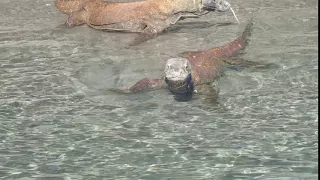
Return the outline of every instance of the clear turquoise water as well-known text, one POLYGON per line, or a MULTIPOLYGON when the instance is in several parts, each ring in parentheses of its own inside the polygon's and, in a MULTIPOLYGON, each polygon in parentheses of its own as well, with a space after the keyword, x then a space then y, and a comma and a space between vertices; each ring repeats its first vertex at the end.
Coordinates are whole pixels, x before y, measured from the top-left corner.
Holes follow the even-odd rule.
POLYGON ((29 0, 15 1, 3 0, 0 4, 0 100, 0 179, 122 179, 185 179, 318 179, 318 1, 299 1, 295 0, 273 1, 231 1, 241 23, 219 27, 219 23, 234 21, 231 13, 209 14, 200 19, 186 20, 175 26, 166 34, 142 44, 134 49, 125 48, 136 35, 111 33, 96 31, 85 26, 69 29, 60 29, 56 27, 65 21, 66 17, 56 10, 52 0, 34 1, 29 0), (263 69, 245 69, 241 71, 227 70, 217 83, 220 90, 218 103, 205 103, 200 95, 190 102, 176 102, 167 90, 159 90, 131 95, 119 95, 106 90, 112 87, 127 87, 143 77, 157 77, 161 75, 166 59, 184 51, 205 49, 221 45, 234 39, 241 33, 247 21, 252 16, 256 21, 250 43, 243 57, 249 60, 277 63, 279 68, 263 69))

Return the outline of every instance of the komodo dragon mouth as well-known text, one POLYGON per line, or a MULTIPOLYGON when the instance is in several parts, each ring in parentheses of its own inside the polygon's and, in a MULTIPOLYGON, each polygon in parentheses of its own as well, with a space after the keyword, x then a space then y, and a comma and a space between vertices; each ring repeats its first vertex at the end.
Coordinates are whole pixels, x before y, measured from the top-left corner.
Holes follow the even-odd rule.
POLYGON ((193 92, 194 88, 194 86, 192 78, 191 64, 190 64, 189 60, 188 60, 184 58, 172 58, 167 60, 164 72, 164 77, 169 90, 174 93, 184 93, 193 92))

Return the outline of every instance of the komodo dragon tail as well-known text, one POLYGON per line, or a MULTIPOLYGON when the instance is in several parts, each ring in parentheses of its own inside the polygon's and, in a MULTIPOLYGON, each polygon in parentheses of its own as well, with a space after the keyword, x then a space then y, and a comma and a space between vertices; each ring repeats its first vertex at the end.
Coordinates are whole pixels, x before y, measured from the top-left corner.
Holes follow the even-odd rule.
POLYGON ((57 8, 58 9, 63 13, 69 15, 76 11, 80 10, 84 5, 86 3, 90 1, 95 1, 93 0, 56 0, 55 4, 57 8))
POLYGON ((227 44, 217 48, 214 48, 210 51, 217 57, 230 57, 235 55, 241 51, 245 49, 249 42, 249 38, 251 35, 253 25, 253 21, 252 18, 246 26, 241 36, 239 37, 235 40, 227 44))
POLYGON ((245 44, 245 46, 249 43, 249 39, 248 39, 251 35, 253 25, 253 21, 252 18, 246 26, 243 33, 242 33, 241 37, 237 38, 245 44))
POLYGON ((240 50, 244 50, 248 44, 249 42, 249 38, 251 35, 253 24, 253 20, 252 18, 246 26, 241 36, 232 42, 224 46, 220 47, 221 48, 221 52, 225 52, 224 57, 222 54, 222 60, 226 63, 233 66, 244 67, 266 68, 274 67, 278 67, 276 64, 270 63, 259 62, 251 61, 243 59, 240 57, 229 57, 239 53, 240 50))
POLYGON ((213 48, 203 51, 191 51, 180 53, 180 56, 185 57, 193 56, 199 53, 206 54, 208 54, 205 56, 210 56, 214 58, 212 59, 219 58, 225 58, 230 57, 235 55, 241 51, 245 49, 245 48, 248 44, 249 40, 248 38, 250 37, 253 25, 253 21, 252 18, 246 26, 241 36, 238 37, 238 38, 231 42, 222 46, 213 48))

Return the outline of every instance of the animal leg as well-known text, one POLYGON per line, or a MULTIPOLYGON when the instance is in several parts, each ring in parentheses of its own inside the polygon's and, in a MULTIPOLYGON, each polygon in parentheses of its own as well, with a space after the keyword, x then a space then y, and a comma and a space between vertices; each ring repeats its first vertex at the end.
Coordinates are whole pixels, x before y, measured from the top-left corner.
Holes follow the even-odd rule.
POLYGON ((208 83, 206 84, 202 84, 197 86, 196 89, 196 93, 202 96, 203 96, 204 101, 209 102, 216 102, 218 98, 219 90, 218 88, 208 83))
POLYGON ((188 18, 198 18, 203 15, 208 13, 210 11, 206 11, 199 14, 191 13, 183 13, 185 14, 179 13, 174 15, 170 17, 169 18, 170 24, 173 25, 175 24, 180 20, 188 18))
POLYGON ((113 23, 104 24, 100 25, 96 25, 88 23, 87 23, 90 27, 98 30, 109 31, 114 31, 132 33, 142 33, 143 31, 147 26, 148 25, 144 24, 143 20, 139 19, 134 19, 132 20, 124 21, 113 23))
POLYGON ((142 33, 137 36, 130 45, 130 46, 134 46, 142 43, 149 40, 154 38, 158 35, 160 34, 171 25, 167 17, 163 16, 159 16, 155 15, 157 16, 152 16, 145 19, 140 23, 144 25, 145 25, 145 29, 143 29, 142 33))
POLYGON ((120 32, 133 33, 142 32, 145 27, 146 26, 139 22, 130 23, 132 22, 122 22, 120 23, 116 23, 101 25, 97 25, 87 24, 92 28, 93 28, 97 30, 109 31, 120 32))
POLYGON ((191 13, 185 14, 180 14, 182 13, 175 14, 171 16, 156 15, 150 16, 144 18, 141 24, 144 24, 146 28, 143 30, 142 34, 141 34, 136 38, 134 40, 130 45, 132 46, 137 45, 141 43, 151 39, 154 38, 161 33, 163 33, 166 29, 172 25, 177 23, 180 19, 185 18, 197 18, 203 15, 208 12, 204 12, 206 13, 196 14, 191 13))
POLYGON ((243 68, 247 67, 262 68, 268 68, 277 66, 273 63, 269 63, 257 62, 246 60, 242 58, 238 57, 231 57, 227 58, 222 58, 223 62, 230 66, 235 67, 243 67, 243 68))
POLYGON ((168 18, 165 16, 155 15, 157 16, 154 16, 150 17, 143 22, 146 24, 146 28, 144 29, 144 33, 149 34, 158 34, 162 32, 170 26, 171 24, 168 18))
POLYGON ((65 24, 70 27, 81 25, 86 23, 86 19, 85 16, 87 12, 84 8, 81 9, 71 14, 65 24))
POLYGON ((146 90, 151 89, 161 88, 165 85, 162 79, 154 79, 144 78, 139 81, 134 85, 131 88, 127 89, 108 89, 111 91, 118 93, 128 94, 132 93, 146 90))

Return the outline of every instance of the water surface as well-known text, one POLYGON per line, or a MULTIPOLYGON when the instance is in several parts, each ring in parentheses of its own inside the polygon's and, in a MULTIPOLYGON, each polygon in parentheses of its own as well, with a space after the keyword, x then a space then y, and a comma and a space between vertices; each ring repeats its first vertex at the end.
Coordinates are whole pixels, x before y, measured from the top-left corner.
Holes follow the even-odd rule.
POLYGON ((53 0, 32 1, 28 0, 1 0, 0 5, 0 81, 0 178, 5 179, 148 179, 317 179, 318 174, 318 1, 282 0, 284 1, 242 0, 231 2, 242 24, 222 25, 226 22, 235 22, 231 13, 210 13, 199 19, 187 19, 169 29, 168 33, 146 42, 134 48, 127 48, 128 44, 135 38, 135 34, 108 33, 94 30, 84 26, 69 29, 57 28, 68 18, 56 10, 53 0), (218 103, 208 103, 199 96, 188 102, 177 102, 167 90, 159 90, 130 95, 120 95, 107 91, 108 88, 116 88, 128 87, 143 77, 157 78, 161 75, 166 60, 184 51, 205 49, 222 45, 236 38, 242 31, 247 22, 253 16, 255 21, 250 44, 243 55, 245 59, 277 64, 278 68, 229 70, 215 83, 220 89, 218 103))

